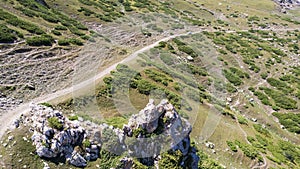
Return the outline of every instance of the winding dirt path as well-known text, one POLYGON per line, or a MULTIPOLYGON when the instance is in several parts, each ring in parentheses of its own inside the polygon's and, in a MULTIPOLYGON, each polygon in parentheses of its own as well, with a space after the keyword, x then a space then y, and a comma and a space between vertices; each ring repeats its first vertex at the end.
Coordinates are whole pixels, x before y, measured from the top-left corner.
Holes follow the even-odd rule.
POLYGON ((162 41, 166 41, 179 36, 183 36, 186 35, 199 33, 203 31, 200 27, 200 31, 191 32, 179 34, 177 34, 161 39, 145 47, 133 53, 126 58, 121 61, 114 64, 104 70, 93 77, 70 87, 56 92, 33 99, 31 102, 25 103, 22 104, 15 109, 7 112, 0 116, 0 138, 3 138, 2 137, 9 128, 11 128, 14 121, 16 119, 22 114, 24 114, 30 111, 30 105, 32 102, 35 103, 48 102, 56 98, 58 98, 66 95, 71 94, 76 91, 94 83, 108 74, 112 71, 116 69, 117 65, 121 63, 125 63, 132 60, 138 56, 138 54, 142 53, 156 46, 162 41))

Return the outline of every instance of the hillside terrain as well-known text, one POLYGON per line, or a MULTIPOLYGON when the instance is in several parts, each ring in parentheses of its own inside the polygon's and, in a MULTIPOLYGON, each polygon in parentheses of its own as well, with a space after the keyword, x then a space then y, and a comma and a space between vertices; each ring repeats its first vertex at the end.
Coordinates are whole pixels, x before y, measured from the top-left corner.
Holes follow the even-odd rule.
MULTIPOLYGON (((193 149, 199 158, 198 168, 300 168, 300 100, 300 22, 299 1, 278 1, 264 0, 258 1, 236 0, 171 0, 167 1, 139 0, 0 0, 0 121, 2 130, 6 129, 14 118, 30 110, 29 103, 33 101, 61 111, 65 117, 80 119, 86 123, 92 123, 96 125, 111 125, 117 130, 124 130, 123 126, 130 123, 133 117, 146 107, 151 98, 157 103, 166 98, 182 118, 188 120, 192 128, 189 138, 193 149), (22 110, 15 109, 20 105, 22 110)), ((29 140, 32 134, 27 126, 16 123, 18 128, 7 132, 3 135, 0 147, 0 164, 5 168, 42 168, 46 163, 52 168, 71 168, 65 162, 40 158, 36 155, 35 148, 29 140)), ((151 164, 146 160, 134 158, 134 164, 129 168, 185 168, 194 168, 184 156, 182 149, 175 149, 181 151, 162 153, 156 157, 160 164, 151 164)), ((100 152, 100 156, 87 164, 86 168, 117 168, 117 163, 124 158, 124 154, 100 152)), ((145 137, 153 136, 138 127, 136 132, 145 137)))

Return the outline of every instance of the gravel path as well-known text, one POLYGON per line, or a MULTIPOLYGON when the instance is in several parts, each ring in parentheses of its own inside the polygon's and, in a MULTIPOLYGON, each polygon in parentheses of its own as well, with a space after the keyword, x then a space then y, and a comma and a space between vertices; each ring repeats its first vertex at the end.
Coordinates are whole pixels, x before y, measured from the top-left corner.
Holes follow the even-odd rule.
MULTIPOLYGON (((56 92, 51 94, 46 95, 33 99, 32 102, 34 103, 49 102, 49 101, 72 93, 73 92, 83 88, 94 83, 96 81, 102 78, 113 70, 115 70, 116 66, 121 63, 125 63, 132 60, 138 56, 138 54, 142 53, 156 46, 162 41, 166 41, 179 36, 182 36, 190 34, 194 34, 202 32, 204 30, 199 30, 201 31, 196 31, 191 33, 187 33, 177 34, 161 39, 137 51, 130 55, 126 58, 121 61, 114 64, 104 70, 93 77, 70 87, 56 92)), ((24 103, 15 109, 5 113, 0 116, 0 138, 3 138, 2 137, 8 129, 13 127, 12 125, 15 119, 16 120, 22 114, 24 114, 30 111, 30 103, 24 103)))

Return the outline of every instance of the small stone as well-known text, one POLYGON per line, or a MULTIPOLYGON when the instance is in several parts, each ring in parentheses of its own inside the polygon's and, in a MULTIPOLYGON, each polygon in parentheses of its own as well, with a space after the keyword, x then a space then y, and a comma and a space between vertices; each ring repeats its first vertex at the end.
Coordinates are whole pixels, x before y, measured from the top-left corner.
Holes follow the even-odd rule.
POLYGON ((44 163, 43 161, 44 165, 43 169, 50 169, 49 165, 45 162, 44 163))
POLYGON ((19 159, 18 161, 19 163, 23 161, 23 159, 19 159))

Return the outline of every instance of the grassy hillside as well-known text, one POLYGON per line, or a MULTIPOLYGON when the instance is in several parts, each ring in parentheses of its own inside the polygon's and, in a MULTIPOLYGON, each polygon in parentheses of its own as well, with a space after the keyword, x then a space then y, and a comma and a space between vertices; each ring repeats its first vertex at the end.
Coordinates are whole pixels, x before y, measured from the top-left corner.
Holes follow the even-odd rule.
MULTIPOLYGON (((165 1, 143 0, 96 1, 92 0, 56 1, 45 1, 48 5, 41 5, 33 0, 1 1, 0 30, 0 43, 9 43, 26 41, 27 45, 49 45, 68 46, 85 45, 81 51, 88 51, 89 47, 98 43, 109 48, 103 68, 127 56, 137 49, 164 36, 182 33, 186 34, 160 43, 155 47, 144 52, 131 62, 121 64, 98 84, 87 93, 83 91, 77 96, 58 103, 54 101, 55 107, 67 113, 74 113, 88 120, 98 123, 104 122, 121 128, 131 114, 136 113, 147 104, 149 98, 159 99, 167 97, 183 117, 187 118, 193 125, 192 136, 202 158, 198 168, 213 168, 224 166, 228 168, 246 168, 262 166, 269 168, 300 168, 299 130, 300 84, 299 56, 300 50, 299 13, 289 10, 287 14, 280 13, 275 3, 270 0, 255 1, 237 0, 224 1, 208 0, 201 1, 193 0, 175 0, 165 1), (212 149, 205 146, 206 140, 214 143, 216 148, 212 149), (86 45, 88 40, 91 45, 86 45)), ((9 150, 1 146, 1 155, 7 157, 9 150)), ((110 154, 107 160, 113 164, 117 158, 110 154)), ((95 167, 102 160, 90 163, 90 168, 95 167)), ((10 161, 8 166, 14 165, 17 161, 10 161)), ((33 167, 38 164, 25 164, 33 167)), ((32 156, 27 159, 32 160, 36 157, 32 156)), ((106 163, 107 167, 113 167, 106 163)), ((20 133, 15 134, 21 137, 20 133)))

